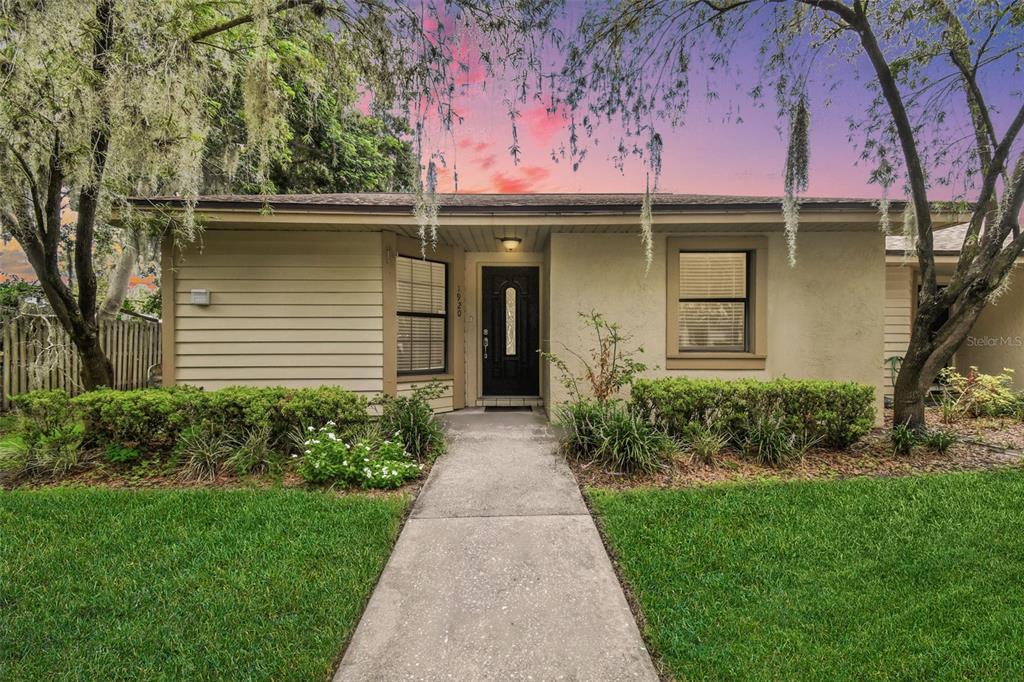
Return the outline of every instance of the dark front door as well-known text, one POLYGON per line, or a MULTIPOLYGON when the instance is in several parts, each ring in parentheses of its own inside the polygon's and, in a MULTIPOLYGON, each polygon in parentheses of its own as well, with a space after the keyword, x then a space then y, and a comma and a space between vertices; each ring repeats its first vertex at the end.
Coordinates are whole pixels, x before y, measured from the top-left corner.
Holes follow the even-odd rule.
POLYGON ((483 267, 482 274, 483 306, 482 322, 483 392, 485 396, 503 395, 534 396, 539 395, 539 271, 537 267, 483 267))

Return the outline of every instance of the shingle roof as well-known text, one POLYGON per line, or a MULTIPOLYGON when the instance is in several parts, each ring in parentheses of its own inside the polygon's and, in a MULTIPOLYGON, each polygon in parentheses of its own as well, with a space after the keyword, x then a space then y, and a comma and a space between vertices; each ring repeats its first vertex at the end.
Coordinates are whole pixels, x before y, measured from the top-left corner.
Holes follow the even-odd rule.
MULTIPOLYGON (((551 193, 543 194, 437 194, 440 210, 445 213, 508 212, 546 212, 557 211, 587 213, 613 213, 639 210, 644 196, 639 193, 551 193)), ((252 209, 264 206, 311 210, 370 212, 406 212, 412 210, 416 196, 409 193, 348 193, 340 194, 248 195, 215 195, 199 197, 199 208, 252 209)), ((680 194, 657 193, 653 198, 654 210, 661 212, 692 212, 726 210, 779 211, 781 203, 781 197, 758 196, 680 194)), ((873 199, 809 197, 801 199, 802 205, 821 210, 874 210, 878 207, 873 199)), ((132 199, 136 205, 178 204, 184 201, 181 197, 164 196, 132 199)))
MULTIPOLYGON (((933 231, 933 249, 936 254, 959 254, 968 228, 968 223, 958 225, 933 231)), ((886 236, 886 250, 890 253, 904 253, 907 248, 907 239, 903 236, 886 236)))

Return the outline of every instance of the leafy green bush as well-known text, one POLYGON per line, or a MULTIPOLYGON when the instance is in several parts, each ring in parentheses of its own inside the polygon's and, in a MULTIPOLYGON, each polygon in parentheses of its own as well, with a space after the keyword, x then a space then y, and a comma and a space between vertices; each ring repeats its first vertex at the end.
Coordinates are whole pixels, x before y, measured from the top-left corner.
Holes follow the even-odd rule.
POLYGON ((12 478, 37 475, 60 476, 79 468, 93 458, 94 453, 82 449, 83 430, 77 423, 58 427, 48 432, 40 433, 31 441, 21 436, 5 439, 0 446, 0 473, 12 478))
POLYGON ((301 456, 293 455, 299 459, 298 472, 304 480, 314 483, 336 482, 367 488, 392 489, 419 476, 422 466, 413 462, 400 441, 394 440, 372 441, 360 440, 351 445, 337 435, 334 424, 316 429, 308 427, 309 437, 304 443, 305 448, 301 456))
POLYGON ((435 382, 421 386, 416 386, 410 396, 382 396, 374 401, 382 408, 378 424, 379 432, 390 438, 402 438, 406 451, 419 462, 432 460, 444 453, 446 446, 446 441, 442 425, 434 416, 430 401, 440 396, 444 388, 440 383, 435 382))
POLYGON ((29 446, 33 446, 46 436, 67 429, 74 424, 76 420, 70 397, 64 390, 41 390, 10 397, 17 414, 17 430, 29 446))
POLYGON ((73 408, 84 423, 86 438, 90 443, 101 446, 113 444, 159 451, 171 448, 182 430, 199 422, 204 415, 207 395, 199 389, 188 387, 165 388, 124 391, 104 388, 82 394, 72 399, 73 408))
POLYGON ((21 301, 28 297, 36 297, 42 299, 43 295, 41 286, 35 283, 31 283, 18 276, 5 273, 6 277, 5 281, 0 282, 0 307, 11 308, 16 308, 20 306, 21 301))
POLYGON ((139 449, 113 444, 107 446, 104 452, 104 458, 109 462, 116 464, 121 464, 134 462, 142 458, 142 454, 139 449))
POLYGON ((17 413, 17 436, 5 441, 0 457, 0 467, 8 476, 17 477, 25 475, 63 475, 79 467, 92 457, 92 453, 83 451, 81 447, 84 434, 83 428, 76 418, 68 394, 59 390, 43 390, 11 397, 17 413))
POLYGON ((976 417, 987 416, 991 417, 1014 416, 1019 405, 1019 398, 1013 391, 1011 387, 1013 381, 1012 370, 1004 370, 1004 374, 992 375, 979 372, 977 367, 971 366, 966 376, 959 374, 955 368, 945 368, 940 373, 939 380, 943 390, 940 400, 943 418, 946 423, 953 423, 963 416, 976 417))
POLYGON ((693 424, 706 423, 710 418, 719 432, 728 434, 735 445, 742 447, 757 410, 766 405, 774 405, 781 415, 786 431, 806 441, 820 442, 831 448, 846 448, 868 433, 874 425, 874 390, 871 386, 834 381, 778 379, 769 381, 743 380, 736 381, 680 378, 666 378, 653 380, 639 380, 633 385, 632 400, 637 409, 671 435, 684 438, 693 424))
POLYGON ((612 470, 625 473, 650 473, 660 468, 677 448, 675 441, 657 428, 650 420, 618 401, 579 400, 561 405, 557 410, 557 419, 564 432, 561 441, 563 452, 580 460, 595 461, 612 470))
POLYGON ((367 422, 370 418, 367 399, 363 396, 339 387, 331 386, 290 390, 285 398, 279 405, 281 420, 287 427, 296 426, 307 428, 311 426, 318 429, 332 422, 340 429, 367 422))
POLYGON ((268 442, 274 447, 287 447, 289 431, 310 426, 317 428, 331 421, 345 425, 363 423, 369 419, 368 404, 364 397, 338 387, 325 387, 304 389, 233 387, 207 392, 189 386, 122 391, 101 389, 72 398, 71 406, 84 422, 87 439, 97 445, 120 444, 155 451, 165 451, 171 448, 184 429, 202 423, 210 430, 222 432, 233 438, 256 429, 269 429, 268 442))

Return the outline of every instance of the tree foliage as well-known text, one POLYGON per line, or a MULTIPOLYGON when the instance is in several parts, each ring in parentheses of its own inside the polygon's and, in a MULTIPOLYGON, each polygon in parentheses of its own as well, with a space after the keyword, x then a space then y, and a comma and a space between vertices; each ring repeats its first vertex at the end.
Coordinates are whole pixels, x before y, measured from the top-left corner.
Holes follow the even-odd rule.
POLYGON ((800 196, 808 187, 812 105, 828 106, 849 87, 867 88, 872 96, 865 111, 850 118, 849 137, 870 167, 870 180, 881 187, 880 226, 888 232, 891 189, 907 196, 902 223, 913 242, 922 288, 910 345, 896 384, 896 420, 918 427, 923 423, 923 398, 938 372, 962 342, 984 305, 1002 290, 1024 245, 1019 226, 1024 193, 1024 150, 1019 133, 1024 125, 1021 70, 1024 65, 1024 5, 1016 0, 875 0, 684 0, 669 3, 656 0, 625 0, 593 7, 584 14, 567 49, 560 95, 573 111, 569 147, 578 158, 577 126, 590 136, 604 123, 617 123, 625 132, 618 146, 621 155, 638 154, 654 169, 646 144, 663 127, 684 124, 694 88, 690 80, 697 62, 707 76, 704 96, 717 100, 737 69, 733 60, 751 40, 758 40, 757 81, 748 94, 755 106, 764 107, 770 93, 789 142, 783 175, 783 210, 791 260, 795 265, 800 196), (945 211, 958 210, 970 220, 960 259, 949 286, 938 287, 933 246, 933 195, 940 193, 954 199, 945 211), (1008 112, 994 105, 996 101, 1010 101, 1008 112))
MULTIPOLYGON (((376 132, 365 121, 341 131, 346 121, 333 115, 335 105, 349 100, 360 87, 372 94, 374 112, 392 111, 401 119, 415 112, 418 131, 429 113, 447 130, 456 118, 452 103, 459 75, 467 70, 458 58, 458 24, 500 35, 513 64, 536 24, 550 15, 546 2, 507 0, 492 4, 426 2, 411 4, 398 0, 255 0, 245 3, 127 0, 0 0, 0 187, 0 225, 22 245, 57 319, 70 335, 82 360, 83 383, 87 388, 111 383, 111 368, 98 343, 96 248, 114 212, 129 232, 143 227, 126 198, 159 194, 186 197, 186 211, 167 219, 178 241, 195 237, 194 201, 204 181, 203 162, 210 144, 221 150, 225 175, 238 175, 266 192, 275 189, 275 165, 299 164, 310 173, 299 180, 303 187, 315 186, 330 169, 311 165, 288 145, 318 136, 337 144, 340 157, 370 153, 399 163, 403 152, 365 138, 376 132), (74 282, 65 281, 59 262, 62 234, 61 207, 67 197, 78 213, 70 246, 74 282), (236 133, 222 120, 240 96, 242 116, 236 133), (290 115, 297 97, 310 122, 302 129, 290 115)), ((379 183, 375 170, 363 166, 355 175, 379 183)))

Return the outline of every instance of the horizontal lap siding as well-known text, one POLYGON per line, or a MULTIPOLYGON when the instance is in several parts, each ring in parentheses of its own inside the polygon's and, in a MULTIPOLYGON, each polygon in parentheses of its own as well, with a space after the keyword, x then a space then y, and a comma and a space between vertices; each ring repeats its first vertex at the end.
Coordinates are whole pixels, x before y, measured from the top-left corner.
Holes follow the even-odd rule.
POLYGON ((176 257, 174 302, 175 320, 174 338, 177 381, 213 389, 234 385, 305 387, 334 384, 367 394, 383 391, 383 298, 380 234, 325 231, 272 231, 206 230, 200 243, 176 257), (191 305, 191 289, 209 289, 212 303, 204 307, 191 305))
MULTIPOLYGON (((437 382, 443 385, 444 389, 440 397, 430 401, 430 404, 435 413, 440 413, 453 411, 453 382, 449 380, 437 382)), ((398 384, 398 395, 404 397, 411 396, 416 386, 425 385, 430 382, 420 381, 405 381, 407 382, 398 384)))
POLYGON ((891 370, 885 361, 892 356, 904 356, 909 345, 911 326, 912 302, 911 296, 912 288, 912 273, 909 267, 891 264, 886 266, 886 292, 883 378, 886 395, 892 395, 893 389, 891 370))

